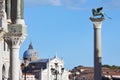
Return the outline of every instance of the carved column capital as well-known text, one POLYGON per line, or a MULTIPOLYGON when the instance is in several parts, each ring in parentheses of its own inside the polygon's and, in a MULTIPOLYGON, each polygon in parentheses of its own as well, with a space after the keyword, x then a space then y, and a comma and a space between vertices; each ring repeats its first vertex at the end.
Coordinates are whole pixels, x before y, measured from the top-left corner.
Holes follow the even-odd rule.
POLYGON ((11 48, 19 48, 23 41, 24 41, 25 37, 21 36, 22 37, 18 36, 4 36, 4 39, 11 48))
POLYGON ((94 28, 101 28, 102 22, 104 19, 105 18, 96 18, 90 17, 90 19, 93 23, 94 28))

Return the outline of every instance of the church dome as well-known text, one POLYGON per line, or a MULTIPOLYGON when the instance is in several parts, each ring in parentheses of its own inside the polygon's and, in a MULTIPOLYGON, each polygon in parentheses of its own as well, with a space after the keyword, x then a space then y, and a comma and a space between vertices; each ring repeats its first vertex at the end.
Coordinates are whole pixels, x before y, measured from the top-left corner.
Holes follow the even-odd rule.
POLYGON ((38 53, 35 51, 34 50, 31 42, 28 49, 28 50, 25 51, 23 55, 23 59, 25 59, 30 60, 30 61, 34 59, 38 59, 38 53))

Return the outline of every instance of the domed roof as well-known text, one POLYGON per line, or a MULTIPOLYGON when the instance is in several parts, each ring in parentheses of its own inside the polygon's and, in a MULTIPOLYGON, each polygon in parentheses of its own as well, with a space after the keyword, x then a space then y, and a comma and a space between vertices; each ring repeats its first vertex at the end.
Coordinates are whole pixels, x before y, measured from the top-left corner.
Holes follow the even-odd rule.
POLYGON ((25 51, 23 55, 23 59, 27 59, 38 58, 38 53, 35 51, 34 50, 31 42, 28 49, 28 50, 25 51))

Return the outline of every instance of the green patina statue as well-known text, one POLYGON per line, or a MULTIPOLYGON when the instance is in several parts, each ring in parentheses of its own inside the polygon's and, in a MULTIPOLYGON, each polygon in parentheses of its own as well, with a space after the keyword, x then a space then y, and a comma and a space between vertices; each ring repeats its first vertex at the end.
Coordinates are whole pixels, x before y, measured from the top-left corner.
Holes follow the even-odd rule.
POLYGON ((100 8, 92 9, 92 11, 93 17, 100 16, 102 17, 100 18, 104 18, 104 14, 101 10, 104 8, 102 7, 98 7, 100 8))

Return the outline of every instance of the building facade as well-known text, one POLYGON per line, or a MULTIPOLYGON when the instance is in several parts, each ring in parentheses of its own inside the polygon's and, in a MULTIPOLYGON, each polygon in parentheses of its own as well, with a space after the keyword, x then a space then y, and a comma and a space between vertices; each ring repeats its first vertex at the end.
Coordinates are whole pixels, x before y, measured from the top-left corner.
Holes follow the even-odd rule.
POLYGON ((24 20, 24 16, 23 11, 24 13, 24 6, 23 8, 24 2, 24 0, 0 0, 0 80, 20 80, 21 76, 20 75, 20 67, 19 50, 22 43, 25 40, 26 36, 26 26, 24 20))
POLYGON ((31 74, 25 74, 27 75, 23 74, 22 76, 22 80, 36 80, 35 77, 35 75, 31 74))
MULTIPOLYGON (((74 67, 71 71, 72 74, 70 76, 70 80, 95 80, 94 77, 94 67, 90 67, 80 66, 76 66, 78 67, 74 67)), ((120 69, 114 66, 114 68, 113 68, 109 66, 110 67, 104 66, 102 68, 102 80, 120 80, 120 69)))
POLYGON ((40 59, 38 57, 38 53, 35 51, 34 50, 32 44, 30 44, 28 50, 25 51, 23 55, 23 59, 24 59, 23 63, 28 65, 25 67, 24 65, 22 68, 23 74, 28 74, 30 73, 35 75, 36 80, 69 80, 69 71, 67 71, 64 67, 64 63, 63 59, 61 59, 56 56, 52 57, 54 58, 40 59), (24 63, 25 62, 27 63, 24 63))

